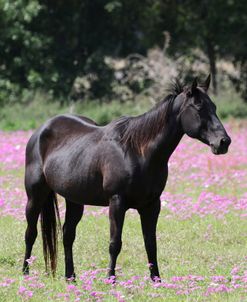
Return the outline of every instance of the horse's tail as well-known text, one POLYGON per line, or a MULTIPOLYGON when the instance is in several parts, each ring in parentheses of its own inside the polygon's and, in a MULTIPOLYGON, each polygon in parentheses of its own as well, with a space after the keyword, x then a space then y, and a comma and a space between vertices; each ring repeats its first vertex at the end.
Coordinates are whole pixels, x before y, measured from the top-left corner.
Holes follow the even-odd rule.
POLYGON ((43 251, 46 269, 47 272, 50 265, 51 271, 53 276, 55 276, 56 269, 57 263, 57 242, 58 232, 61 226, 57 201, 56 194, 53 192, 51 192, 48 197, 41 211, 41 227, 43 242, 43 251))

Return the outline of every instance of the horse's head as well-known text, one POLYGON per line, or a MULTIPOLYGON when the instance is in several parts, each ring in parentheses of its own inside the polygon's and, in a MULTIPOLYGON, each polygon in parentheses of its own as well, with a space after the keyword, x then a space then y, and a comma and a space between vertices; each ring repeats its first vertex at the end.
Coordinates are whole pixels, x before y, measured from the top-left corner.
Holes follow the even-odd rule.
POLYGON ((197 80, 196 78, 190 88, 186 87, 181 94, 184 100, 180 113, 180 117, 181 123, 184 133, 193 138, 195 138, 210 146, 213 153, 216 154, 223 154, 227 153, 231 140, 221 122, 217 116, 216 111, 216 106, 209 97, 207 93, 210 83, 210 74, 207 79, 203 85, 197 85, 197 80))

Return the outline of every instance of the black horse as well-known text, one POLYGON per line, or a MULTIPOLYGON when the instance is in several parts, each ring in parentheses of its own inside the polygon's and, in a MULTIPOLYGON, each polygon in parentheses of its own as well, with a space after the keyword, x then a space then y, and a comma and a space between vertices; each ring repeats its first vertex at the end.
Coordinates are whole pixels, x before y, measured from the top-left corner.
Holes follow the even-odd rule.
POLYGON ((121 249, 121 235, 126 210, 130 208, 137 209, 140 215, 143 235, 152 279, 159 278, 159 273, 156 252, 156 226, 160 210, 160 196, 166 184, 168 173, 168 160, 184 134, 197 139, 210 146, 213 154, 225 154, 231 141, 216 114, 216 107, 207 94, 210 81, 210 75, 203 85, 198 85, 196 78, 190 87, 184 87, 177 83, 170 94, 151 110, 137 117, 122 117, 104 126, 98 126, 91 120, 82 116, 64 115, 57 116, 49 120, 33 134, 27 145, 26 156, 25 184, 28 200, 26 209, 27 227, 25 235, 26 250, 23 268, 23 272, 27 274, 29 270, 27 259, 31 257, 31 251, 37 235, 37 221, 40 214, 43 240, 43 246, 46 268, 50 265, 52 273, 55 274, 57 255, 57 229, 59 218, 56 197, 56 193, 64 197, 66 201, 66 209, 65 222, 63 226, 63 240, 65 256, 65 275, 67 279, 75 278, 72 249, 75 236, 76 227, 83 214, 84 205, 109 206, 110 232, 110 244, 109 248, 110 258, 108 276, 115 276, 115 268, 117 257, 121 249))

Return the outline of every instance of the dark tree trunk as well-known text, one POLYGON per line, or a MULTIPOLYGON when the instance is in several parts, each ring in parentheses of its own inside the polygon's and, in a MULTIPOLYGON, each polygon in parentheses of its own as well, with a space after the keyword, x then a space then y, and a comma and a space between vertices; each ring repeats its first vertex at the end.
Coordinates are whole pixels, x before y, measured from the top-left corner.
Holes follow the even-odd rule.
POLYGON ((207 51, 208 59, 209 57, 210 71, 212 79, 212 83, 213 93, 216 94, 217 94, 217 75, 216 58, 215 49, 213 44, 212 44, 211 40, 207 38, 206 41, 207 51))

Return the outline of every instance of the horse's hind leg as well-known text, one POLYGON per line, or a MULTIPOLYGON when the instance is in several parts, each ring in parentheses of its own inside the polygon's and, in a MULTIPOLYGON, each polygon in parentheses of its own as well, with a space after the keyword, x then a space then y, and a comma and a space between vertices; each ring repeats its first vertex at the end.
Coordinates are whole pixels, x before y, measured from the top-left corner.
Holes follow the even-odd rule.
POLYGON ((66 201, 66 207, 65 222, 63 226, 63 241, 65 257, 65 276, 67 280, 74 279, 75 277, 74 269, 73 256, 73 250, 72 252, 73 243, 75 239, 76 231, 76 227, 80 220, 83 214, 84 206, 85 205, 82 205, 76 204, 67 200, 66 201))
POLYGON ((26 167, 25 184, 28 201, 26 206, 26 210, 25 215, 26 213, 27 226, 25 234, 25 245, 26 245, 24 261, 23 266, 23 273, 28 275, 29 271, 29 265, 27 259, 29 259, 31 255, 33 245, 36 239, 37 235, 37 221, 43 205, 45 202, 50 191, 44 180, 44 178, 38 166, 32 167, 31 170, 28 166, 26 167))
POLYGON ((29 259, 31 255, 32 248, 37 236, 37 222, 41 209, 40 205, 36 203, 34 199, 29 198, 27 203, 26 210, 26 214, 27 226, 25 234, 25 240, 26 248, 24 261, 23 266, 23 273, 28 275, 29 271, 29 265, 27 259, 29 259))

